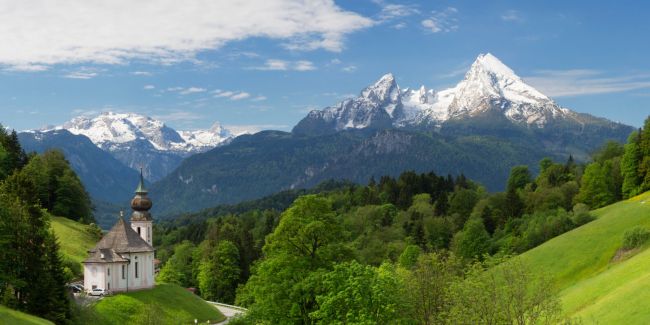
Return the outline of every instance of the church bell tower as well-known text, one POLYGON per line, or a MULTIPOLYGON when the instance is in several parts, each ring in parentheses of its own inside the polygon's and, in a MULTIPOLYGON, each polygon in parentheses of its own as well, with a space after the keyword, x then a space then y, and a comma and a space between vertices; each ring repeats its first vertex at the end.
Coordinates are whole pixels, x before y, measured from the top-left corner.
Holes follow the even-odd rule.
POLYGON ((140 173, 140 178, 139 183, 135 191, 135 196, 130 203, 133 210, 130 221, 132 229, 138 233, 142 239, 146 241, 148 244, 152 245, 152 217, 149 211, 152 206, 152 201, 147 197, 148 192, 144 186, 144 180, 141 168, 140 173))

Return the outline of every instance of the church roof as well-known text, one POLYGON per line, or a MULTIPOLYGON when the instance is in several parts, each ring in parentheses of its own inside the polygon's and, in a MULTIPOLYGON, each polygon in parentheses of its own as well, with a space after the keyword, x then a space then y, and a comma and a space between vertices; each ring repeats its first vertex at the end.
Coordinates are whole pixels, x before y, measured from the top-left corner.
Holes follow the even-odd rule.
POLYGON ((128 259, 124 258, 112 249, 97 249, 90 252, 89 256, 85 261, 84 259, 84 263, 101 263, 122 262, 128 262, 128 259))
POLYGON ((103 252, 105 257, 104 259, 99 259, 105 262, 107 257, 114 258, 111 254, 115 253, 119 256, 120 253, 146 252, 154 251, 153 247, 140 237, 140 235, 136 232, 120 217, 117 222, 109 232, 105 235, 103 237, 90 252, 90 257, 84 262, 90 262, 103 252))

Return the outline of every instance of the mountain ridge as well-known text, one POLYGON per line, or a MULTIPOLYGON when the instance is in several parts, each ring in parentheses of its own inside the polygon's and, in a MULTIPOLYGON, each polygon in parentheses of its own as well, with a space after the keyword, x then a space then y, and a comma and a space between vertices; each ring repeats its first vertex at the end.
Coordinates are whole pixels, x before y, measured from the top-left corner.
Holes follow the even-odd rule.
POLYGON ((235 137, 247 131, 234 133, 222 126, 219 122, 215 122, 209 130, 178 131, 151 117, 134 113, 104 112, 94 117, 78 116, 63 124, 49 129, 41 130, 45 132, 56 130, 66 130, 73 134, 86 136, 99 148, 109 153, 127 166, 135 170, 142 168, 144 176, 150 181, 155 181, 165 176, 180 164, 183 159, 195 153, 204 152, 220 145, 226 144, 235 137))
POLYGON ((587 122, 585 115, 561 107, 550 98, 526 83, 494 55, 489 53, 479 55, 461 81, 456 86, 438 91, 428 89, 423 85, 416 89, 399 87, 392 73, 385 74, 374 83, 361 91, 358 97, 345 100, 321 110, 313 110, 292 129, 294 133, 315 135, 340 131, 346 129, 372 128, 377 129, 394 127, 399 128, 439 128, 446 122, 480 115, 488 111, 498 111, 513 123, 531 128, 543 128, 552 123, 573 123, 577 126, 587 122))

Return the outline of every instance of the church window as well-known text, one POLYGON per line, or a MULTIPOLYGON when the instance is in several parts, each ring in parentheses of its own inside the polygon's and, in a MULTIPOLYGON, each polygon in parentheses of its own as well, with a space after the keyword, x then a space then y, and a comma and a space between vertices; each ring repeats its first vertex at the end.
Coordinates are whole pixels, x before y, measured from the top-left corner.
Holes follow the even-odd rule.
POLYGON ((110 268, 111 267, 107 268, 107 276, 110 276, 110 268))
POLYGON ((126 265, 122 265, 122 273, 121 271, 122 275, 122 279, 125 279, 125 269, 126 265))
POLYGON ((139 277, 139 273, 138 262, 135 262, 135 278, 138 278, 139 277))
POLYGON ((140 236, 141 232, 141 228, 139 227, 137 227, 137 232, 140 236))

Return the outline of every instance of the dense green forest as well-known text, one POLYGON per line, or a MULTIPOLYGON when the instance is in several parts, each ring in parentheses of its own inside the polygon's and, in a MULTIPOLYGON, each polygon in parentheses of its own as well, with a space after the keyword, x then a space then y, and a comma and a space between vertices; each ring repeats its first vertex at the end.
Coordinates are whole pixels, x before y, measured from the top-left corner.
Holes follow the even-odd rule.
MULTIPOLYGON (((528 165, 512 167, 505 191, 493 193, 461 174, 455 176, 407 171, 396 177, 385 176, 362 185, 345 182, 327 182, 310 190, 290 190, 248 203, 214 208, 155 225, 154 244, 163 266, 157 280, 194 288, 205 299, 248 306, 247 316, 232 323, 393 323, 416 324, 451 323, 543 323, 564 321, 560 315, 560 304, 550 280, 535 275, 517 255, 595 218, 588 211, 650 190, 650 117, 642 128, 631 134, 625 145, 610 141, 593 153, 590 164, 577 164, 571 156, 562 161, 541 159, 535 176, 528 165)), ((0 304, 63 324, 78 322, 79 312, 70 301, 64 285, 71 278, 71 265, 61 257, 56 237, 50 227, 50 215, 60 215, 82 223, 93 223, 92 208, 88 194, 61 152, 51 150, 38 155, 24 153, 15 135, 0 127, 0 304)))
POLYGON ((381 323, 389 320, 401 323, 451 323, 500 322, 557 320, 559 304, 547 280, 531 277, 526 265, 511 256, 524 252, 556 236, 592 220, 589 210, 607 205, 650 189, 650 117, 642 129, 632 134, 625 145, 610 141, 593 153, 591 164, 577 164, 570 156, 562 163, 543 158, 539 163, 539 174, 534 177, 527 166, 512 167, 505 192, 492 193, 461 175, 456 177, 405 172, 396 178, 371 179, 366 186, 344 184, 319 193, 299 196, 288 209, 272 209, 261 200, 241 206, 205 210, 193 224, 188 218, 156 227, 159 256, 165 263, 158 280, 196 288, 204 298, 247 306, 251 310, 244 322, 297 323, 381 323))
POLYGON ((49 151, 42 154, 26 154, 21 148, 15 131, 9 133, 0 125, 0 304, 45 318, 59 324, 69 323, 73 318, 72 308, 65 285, 73 275, 71 269, 78 270, 77 263, 64 260, 60 254, 58 241, 50 226, 50 214, 64 216, 83 223, 89 223, 93 221, 90 199, 79 179, 73 171, 61 152, 49 151))

